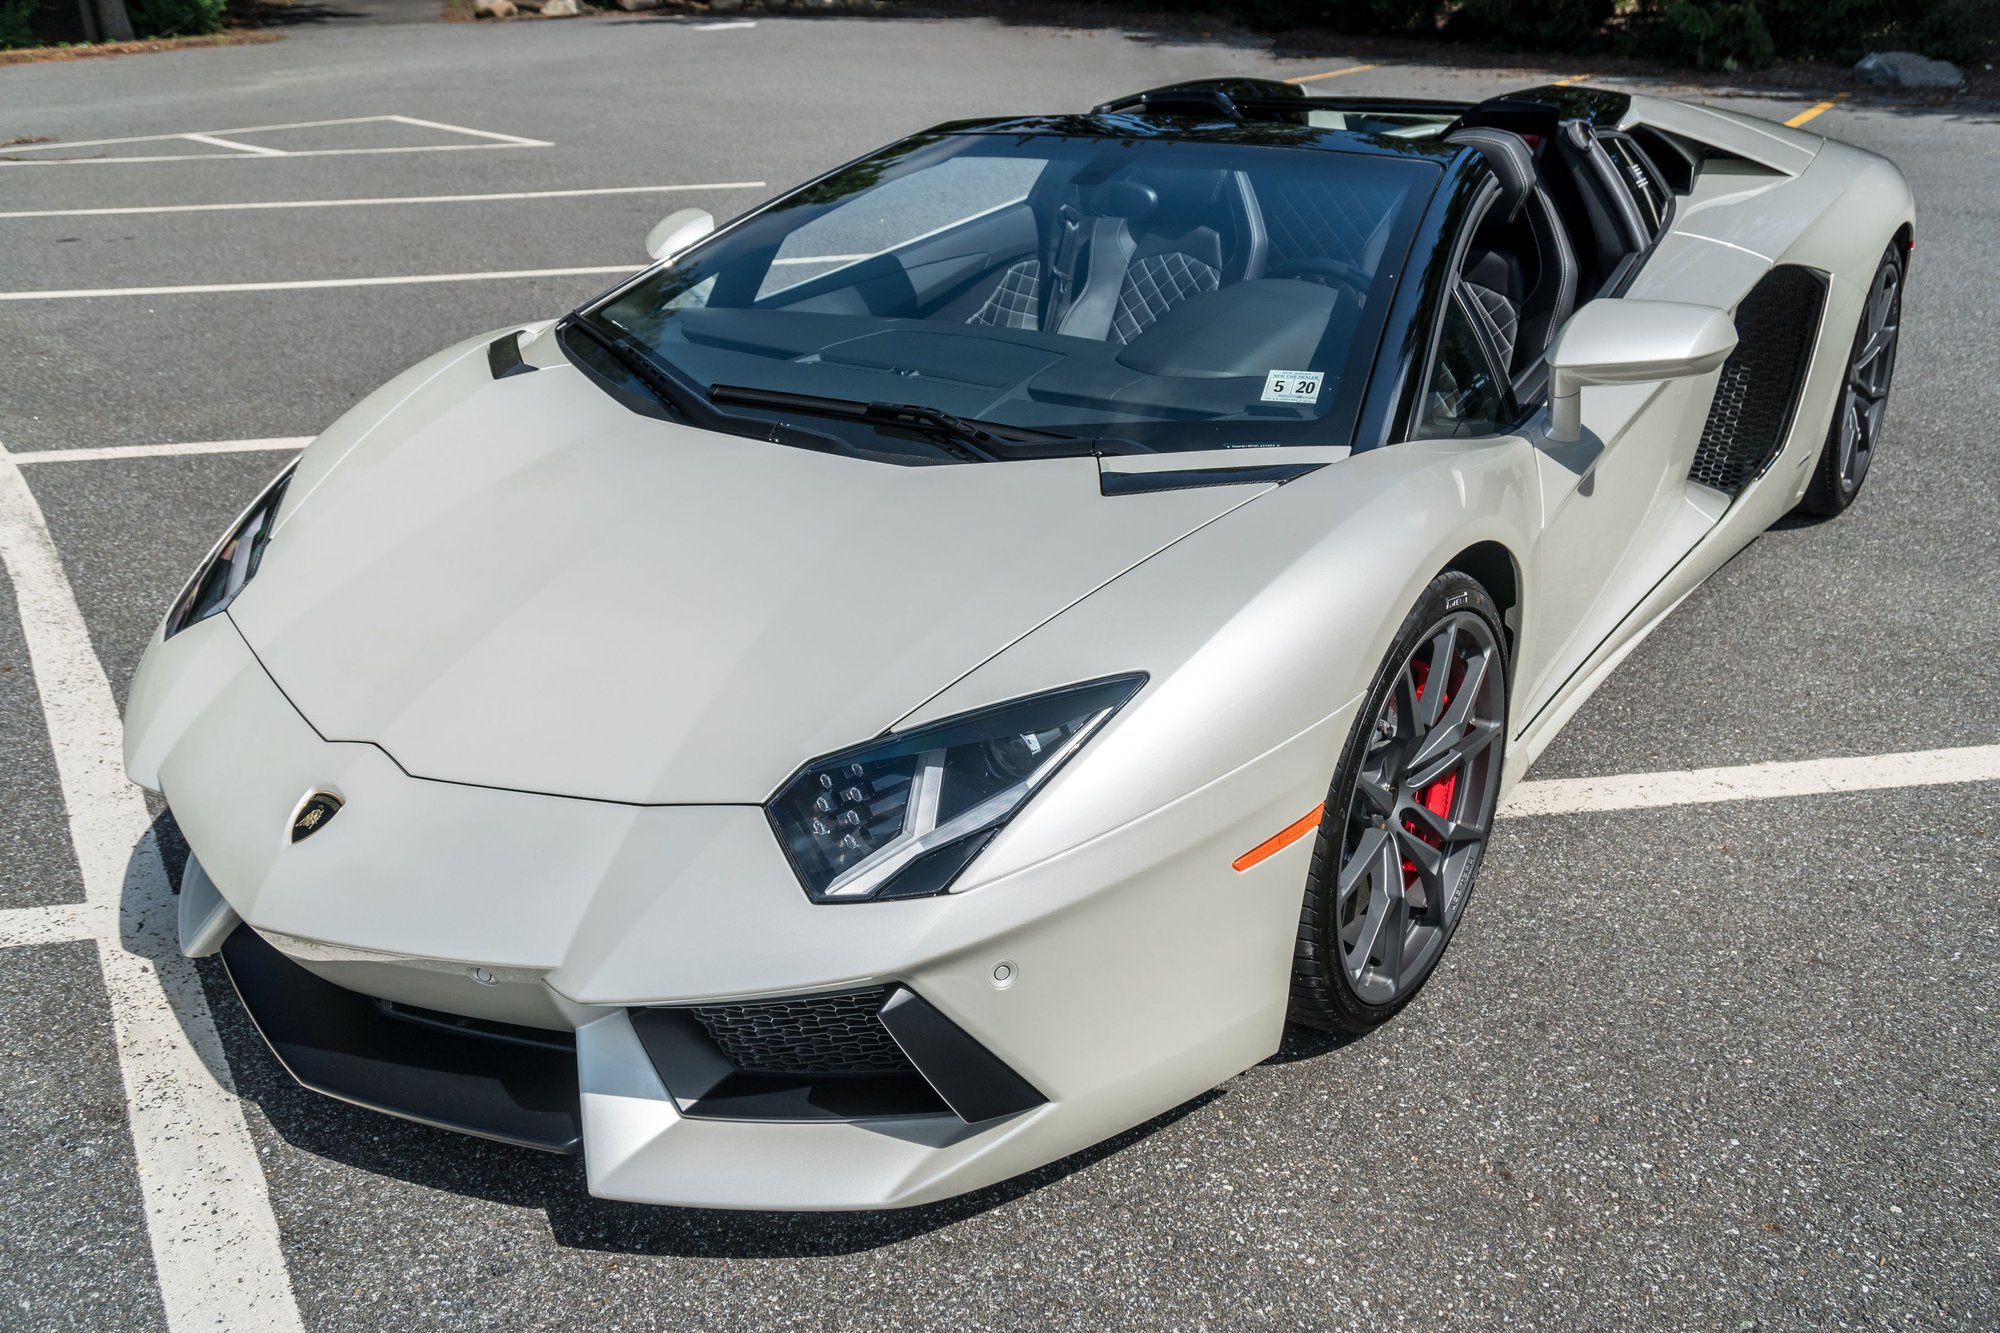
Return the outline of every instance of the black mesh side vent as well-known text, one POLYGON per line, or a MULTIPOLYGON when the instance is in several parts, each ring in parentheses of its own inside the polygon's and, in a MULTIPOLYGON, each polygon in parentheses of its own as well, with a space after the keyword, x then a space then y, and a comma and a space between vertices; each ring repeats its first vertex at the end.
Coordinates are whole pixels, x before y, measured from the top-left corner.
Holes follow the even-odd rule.
POLYGON ((914 1074, 914 1068, 877 1017, 888 992, 886 987, 866 991, 747 1003, 691 1007, 690 1011, 725 1057, 741 1072, 786 1075, 869 1074, 914 1074))
POLYGON ((1720 371, 1717 390, 1690 469, 1690 480, 1736 496, 1774 461, 1788 432, 1809 365, 1825 297, 1825 280, 1813 270, 1787 265, 1774 268, 1744 297, 1735 314, 1739 343, 1720 371))

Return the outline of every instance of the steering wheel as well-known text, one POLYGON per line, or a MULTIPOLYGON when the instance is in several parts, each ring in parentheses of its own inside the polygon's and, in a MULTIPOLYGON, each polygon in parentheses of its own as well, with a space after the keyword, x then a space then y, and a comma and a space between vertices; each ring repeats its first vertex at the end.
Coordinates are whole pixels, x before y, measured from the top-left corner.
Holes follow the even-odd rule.
POLYGON ((1329 258, 1307 258, 1290 261, 1268 270, 1263 276, 1274 279, 1297 278, 1319 281, 1326 285, 1344 286, 1364 300, 1372 285, 1371 277, 1353 263, 1329 258))

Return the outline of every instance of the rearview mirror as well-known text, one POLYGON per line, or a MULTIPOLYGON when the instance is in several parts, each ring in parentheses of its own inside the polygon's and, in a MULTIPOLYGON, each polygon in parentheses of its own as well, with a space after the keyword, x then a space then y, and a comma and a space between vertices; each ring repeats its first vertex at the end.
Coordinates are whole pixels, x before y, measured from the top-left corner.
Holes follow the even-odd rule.
POLYGON ((1711 307, 1677 302, 1627 299, 1597 299, 1586 304, 1567 321, 1549 351, 1551 414, 1548 439, 1567 444, 1582 438, 1581 393, 1585 385, 1644 383, 1703 374, 1716 370, 1736 347, 1736 330, 1728 312, 1711 307))
POLYGON ((656 261, 668 259, 713 232, 716 224, 712 215, 704 209, 690 207, 674 210, 649 231, 645 242, 648 253, 656 261))

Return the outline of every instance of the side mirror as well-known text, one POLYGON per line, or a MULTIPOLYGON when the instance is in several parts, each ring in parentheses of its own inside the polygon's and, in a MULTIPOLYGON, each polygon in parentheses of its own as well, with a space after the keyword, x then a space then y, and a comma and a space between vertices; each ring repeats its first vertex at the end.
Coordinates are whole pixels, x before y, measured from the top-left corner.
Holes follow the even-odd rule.
POLYGON ((654 260, 666 260, 710 234, 715 228, 714 218, 706 210, 690 207, 672 211, 649 231, 645 243, 647 251, 654 260))
POLYGON ((1703 374, 1717 369, 1736 347, 1737 334, 1729 313, 1712 307, 1677 302, 1621 299, 1596 299, 1581 307, 1565 324, 1546 357, 1550 370, 1551 421, 1547 438, 1562 444, 1581 439, 1581 392, 1585 385, 1644 383, 1703 374))

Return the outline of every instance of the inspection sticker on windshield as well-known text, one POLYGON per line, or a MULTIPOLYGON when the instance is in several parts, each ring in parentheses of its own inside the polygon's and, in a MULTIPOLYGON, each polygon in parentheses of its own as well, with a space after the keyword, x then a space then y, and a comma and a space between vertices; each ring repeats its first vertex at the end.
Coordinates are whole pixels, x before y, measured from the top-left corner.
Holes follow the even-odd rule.
POLYGON ((1323 374, 1317 371, 1299 371, 1273 370, 1268 372, 1261 398, 1261 402, 1307 405, 1316 403, 1322 386, 1323 374))

